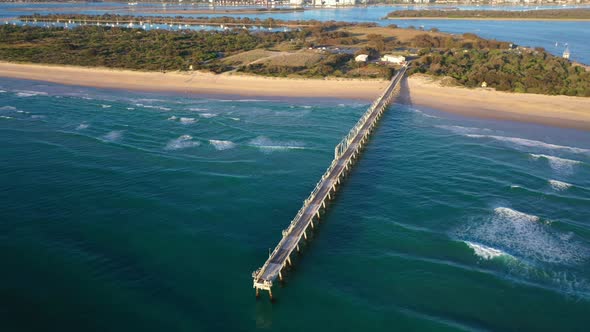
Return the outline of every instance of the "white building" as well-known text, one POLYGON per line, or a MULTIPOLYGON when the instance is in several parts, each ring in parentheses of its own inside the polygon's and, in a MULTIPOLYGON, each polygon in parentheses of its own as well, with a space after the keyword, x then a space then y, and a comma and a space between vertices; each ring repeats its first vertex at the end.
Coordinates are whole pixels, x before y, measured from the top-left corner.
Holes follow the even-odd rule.
POLYGON ((405 63, 405 59, 406 60, 404 56, 392 55, 388 54, 383 56, 382 56, 380 60, 383 62, 387 62, 389 63, 401 65, 401 64, 405 63))
POLYGON ((356 4, 356 0, 314 0, 314 5, 317 6, 326 6, 330 7, 345 6, 353 6, 356 4))
POLYGON ((360 54, 356 56, 355 59, 356 62, 367 62, 368 58, 368 55, 366 54, 360 54))

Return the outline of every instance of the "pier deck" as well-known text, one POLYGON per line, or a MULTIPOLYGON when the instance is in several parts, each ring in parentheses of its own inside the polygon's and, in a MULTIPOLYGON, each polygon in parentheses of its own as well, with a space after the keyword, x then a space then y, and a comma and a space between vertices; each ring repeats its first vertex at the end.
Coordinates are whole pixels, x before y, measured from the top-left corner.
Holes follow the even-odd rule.
POLYGON ((394 76, 388 86, 363 115, 351 130, 335 148, 335 156, 331 164, 328 168, 287 229, 283 230, 282 238, 263 266, 252 274, 257 297, 260 289, 267 290, 272 300, 272 286, 277 277, 282 280, 282 270, 287 264, 291 264, 290 256, 294 250, 299 250, 299 244, 302 238, 307 239, 307 231, 309 227, 315 228, 314 218, 319 219, 321 208, 326 206, 326 200, 331 198, 344 174, 349 168, 370 135, 374 127, 394 96, 394 92, 405 74, 407 66, 403 66, 394 76))

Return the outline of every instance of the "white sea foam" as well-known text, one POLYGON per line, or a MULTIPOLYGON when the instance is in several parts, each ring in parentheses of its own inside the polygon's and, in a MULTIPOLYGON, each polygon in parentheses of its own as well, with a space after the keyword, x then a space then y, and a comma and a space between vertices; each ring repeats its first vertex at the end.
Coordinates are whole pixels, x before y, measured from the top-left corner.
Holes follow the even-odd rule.
POLYGON ((302 108, 306 109, 310 109, 314 106, 305 105, 300 107, 302 107, 302 108))
POLYGON ((179 119, 175 116, 172 116, 170 117, 166 120, 170 120, 173 121, 179 119))
POLYGON ((134 110, 136 109, 132 107, 128 107, 125 109, 130 110, 134 110))
POLYGON ((417 109, 413 109, 413 111, 425 117, 430 118, 440 118, 440 117, 429 114, 426 113, 422 111, 417 109))
POLYGON ((566 146, 558 145, 539 141, 520 138, 512 137, 491 135, 471 134, 465 134, 465 136, 473 138, 489 138, 497 140, 503 142, 514 144, 520 146, 532 148, 539 148, 555 150, 562 150, 571 152, 576 153, 590 153, 590 150, 581 148, 566 146))
POLYGON ((486 128, 466 127, 459 126, 453 125, 437 125, 434 127, 447 130, 459 135, 463 135, 470 134, 485 132, 490 132, 491 130, 486 128))
POLYGON ((232 117, 229 118, 235 121, 240 121, 240 118, 232 117))
POLYGON ((112 106, 113 105, 102 104, 101 107, 104 108, 111 108, 112 106))
POLYGON ((17 108, 12 106, 2 106, 1 108, 0 106, 0 111, 13 111, 17 110, 17 108))
POLYGON ((199 146, 201 143, 197 141, 192 141, 192 136, 188 135, 182 135, 176 139, 170 140, 167 144, 165 148, 167 150, 177 150, 182 149, 199 146))
POLYGON ((111 142, 119 141, 123 136, 123 131, 112 131, 102 136, 103 140, 111 142))
POLYGON ((162 106, 152 105, 147 105, 140 103, 136 103, 135 106, 140 107, 151 109, 157 109, 165 111, 169 111, 172 109, 167 107, 162 106))
POLYGON ((545 159, 547 160, 551 168, 557 171, 567 173, 569 174, 572 173, 575 165, 582 163, 580 161, 562 158, 557 157, 548 155, 540 154, 529 154, 534 160, 545 159))
POLYGON ((493 214, 479 223, 473 221, 462 230, 458 232, 459 237, 467 239, 472 242, 495 248, 506 252, 516 257, 541 262, 561 264, 569 264, 578 263, 590 257, 590 250, 573 237, 563 237, 563 233, 552 228, 550 223, 541 222, 538 216, 528 214, 506 207, 499 207, 494 209, 493 214))
POLYGON ((89 124, 85 123, 81 123, 81 124, 77 126, 76 130, 83 130, 88 128, 89 126, 89 124))
POLYGON ((21 97, 29 97, 41 95, 48 95, 46 92, 34 91, 23 90, 16 93, 16 96, 21 97))
POLYGON ((192 124, 196 122, 195 118, 183 117, 182 117, 179 119, 180 123, 185 124, 192 124))
POLYGON ((568 183, 556 180, 550 179, 552 180, 548 180, 549 183, 554 190, 559 191, 563 191, 569 189, 572 185, 568 183))
POLYGON ((264 151, 284 150, 293 149, 304 149, 303 145, 302 143, 293 141, 283 142, 274 141, 268 138, 263 136, 259 136, 249 142, 249 145, 256 147, 264 151))
POLYGON ((201 112, 207 111, 210 109, 204 108, 189 108, 190 111, 201 112))
POLYGON ((237 145, 236 144, 230 141, 222 140, 209 140, 210 144, 214 146, 216 150, 225 150, 233 148, 237 145))
POLYGON ((34 119, 43 119, 47 117, 44 115, 31 115, 31 118, 34 119))
POLYGON ((519 185, 511 185, 510 188, 512 189, 514 189, 523 188, 519 185))
POLYGON ((475 243, 467 241, 464 241, 465 244, 471 248, 474 252, 474 254, 482 258, 487 260, 506 255, 508 256, 506 253, 498 249, 497 249, 480 244, 475 243))
POLYGON ((0 115, 0 118, 7 119, 13 119, 13 117, 8 116, 0 115))
POLYGON ((209 113, 203 113, 198 115, 201 117, 206 118, 212 118, 217 116, 217 114, 209 113))
POLYGON ((5 93, 8 91, 4 90, 0 90, 0 93, 5 93))

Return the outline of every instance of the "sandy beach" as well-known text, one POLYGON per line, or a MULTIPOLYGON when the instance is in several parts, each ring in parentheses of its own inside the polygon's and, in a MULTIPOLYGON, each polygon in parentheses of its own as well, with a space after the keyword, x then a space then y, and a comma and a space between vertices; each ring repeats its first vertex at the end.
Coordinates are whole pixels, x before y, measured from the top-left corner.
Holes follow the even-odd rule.
POLYGON ((217 75, 199 72, 146 72, 100 68, 93 68, 29 64, 19 64, 0 62, 0 77, 6 77, 35 80, 71 85, 144 91, 163 91, 202 94, 219 94, 248 96, 291 97, 345 98, 350 99, 373 100, 386 86, 388 81, 380 80, 364 80, 328 79, 330 80, 272 78, 233 74, 225 74, 217 75))
MULTIPOLYGON (((304 79, 270 78, 232 74, 185 73, 173 72, 165 73, 78 67, 29 64, 19 64, 0 62, 0 77, 6 77, 44 81, 72 85, 145 91, 162 91, 201 94, 218 94, 248 96, 333 98, 371 100, 381 93, 388 83, 383 80, 304 79)), ((402 89, 403 99, 415 105, 468 116, 533 123, 586 130, 590 130, 590 98, 498 92, 492 89, 469 89, 461 87, 442 86, 435 80, 425 75, 413 75, 402 89)))
POLYGON ((471 89, 460 87, 452 87, 442 86, 431 78, 423 75, 414 75, 408 79, 408 97, 412 104, 463 115, 494 119, 534 123, 561 127, 590 130, 590 98, 578 97, 501 92, 490 89, 471 89))

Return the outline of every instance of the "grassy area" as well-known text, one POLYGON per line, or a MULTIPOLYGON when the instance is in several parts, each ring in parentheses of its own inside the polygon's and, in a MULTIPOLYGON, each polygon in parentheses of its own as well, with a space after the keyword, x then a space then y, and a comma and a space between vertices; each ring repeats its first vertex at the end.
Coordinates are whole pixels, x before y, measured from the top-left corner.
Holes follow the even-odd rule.
MULTIPOLYGON (((284 24, 299 24, 300 28, 284 32, 252 31, 239 28, 221 31, 175 31, 132 29, 102 26, 84 26, 73 29, 7 26, 0 26, 0 60, 20 62, 77 65, 153 71, 175 71, 202 70, 216 73, 239 72, 267 76, 320 78, 328 76, 350 78, 390 78, 396 67, 377 60, 384 54, 402 54, 415 58, 409 73, 420 73, 449 78, 458 84, 469 87, 478 87, 484 82, 491 88, 506 91, 583 96, 590 96, 590 73, 583 67, 539 49, 517 47, 507 42, 483 39, 469 32, 460 36, 442 33, 435 30, 401 29, 393 25, 387 27, 339 22, 285 21, 284 24), (366 63, 355 62, 354 57, 358 54, 368 54, 370 61, 366 63)), ((211 22, 243 22, 243 19, 225 18, 211 18, 211 22)), ((78 20, 86 16, 76 15, 78 20)), ((97 16, 87 16, 90 20, 97 16)))

